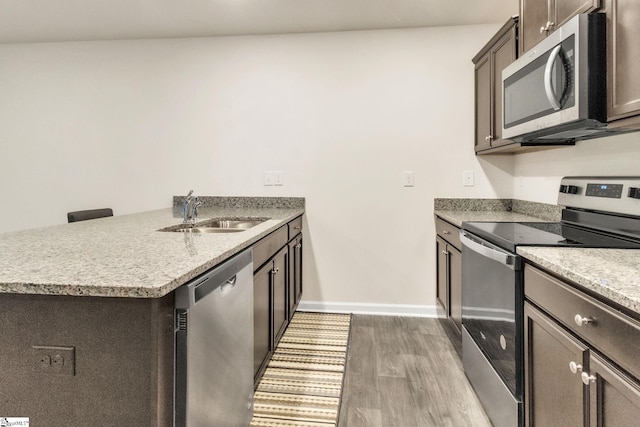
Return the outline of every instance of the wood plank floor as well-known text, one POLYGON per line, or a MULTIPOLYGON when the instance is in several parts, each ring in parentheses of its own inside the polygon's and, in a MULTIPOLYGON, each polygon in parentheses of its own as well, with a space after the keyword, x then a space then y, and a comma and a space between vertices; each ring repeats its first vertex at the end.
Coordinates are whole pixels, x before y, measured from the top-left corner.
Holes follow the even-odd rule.
POLYGON ((458 427, 491 427, 490 423, 464 374, 460 359, 438 319, 384 316, 354 315, 352 319, 352 332, 338 427, 418 427, 435 426, 458 427))

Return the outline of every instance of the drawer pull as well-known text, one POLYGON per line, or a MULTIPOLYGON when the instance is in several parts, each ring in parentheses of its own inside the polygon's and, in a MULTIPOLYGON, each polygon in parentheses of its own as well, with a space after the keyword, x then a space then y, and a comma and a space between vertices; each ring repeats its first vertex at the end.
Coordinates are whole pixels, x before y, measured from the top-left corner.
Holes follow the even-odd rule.
POLYGON ((442 250, 442 254, 447 255, 449 255, 449 252, 445 251, 447 250, 442 250))
POLYGON ((581 375, 582 382, 586 385, 588 385, 596 381, 596 377, 588 374, 587 372, 583 372, 581 375))
POLYGON ((581 316, 580 314, 576 314, 574 318, 574 322, 579 326, 583 326, 587 324, 591 323, 595 320, 593 318, 585 317, 581 316))
POLYGON ((581 373, 582 369, 582 365, 577 363, 573 361, 571 361, 569 365, 569 368, 572 373, 575 374, 580 371, 581 373))
POLYGON ((293 226, 294 230, 300 230, 301 228, 301 226, 294 226, 294 228, 293 226))
POLYGON ((450 234, 451 234, 451 232, 447 230, 443 230, 443 234, 447 235, 450 234))

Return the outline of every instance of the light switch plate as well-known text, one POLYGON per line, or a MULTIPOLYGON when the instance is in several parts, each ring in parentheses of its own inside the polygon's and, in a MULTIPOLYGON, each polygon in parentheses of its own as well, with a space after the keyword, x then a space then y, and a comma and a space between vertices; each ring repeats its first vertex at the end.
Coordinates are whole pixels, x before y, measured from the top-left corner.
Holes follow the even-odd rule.
POLYGON ((474 186, 474 171, 472 170, 464 170, 463 173, 463 186, 470 187, 474 186))

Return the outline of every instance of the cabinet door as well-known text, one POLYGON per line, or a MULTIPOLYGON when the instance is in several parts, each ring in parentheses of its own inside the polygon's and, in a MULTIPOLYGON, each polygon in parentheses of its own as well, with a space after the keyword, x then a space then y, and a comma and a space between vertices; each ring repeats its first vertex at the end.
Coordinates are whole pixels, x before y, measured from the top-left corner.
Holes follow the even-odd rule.
POLYGON ((294 257, 294 262, 295 270, 294 268, 295 288, 295 304, 297 305, 300 301, 302 295, 303 289, 303 239, 301 234, 297 240, 297 244, 295 248, 294 257))
POLYGON ((521 0, 520 5, 520 55, 532 48, 549 34, 554 31, 573 17, 578 14, 591 12, 600 7, 600 0, 521 0), (546 27, 549 31, 545 31, 546 27))
POLYGON ((513 30, 505 34, 496 44, 491 53, 493 70, 492 101, 493 108, 491 121, 492 125, 491 134, 491 146, 495 147, 514 143, 511 141, 502 139, 503 103, 502 76, 502 72, 505 68, 516 60, 516 44, 515 25, 513 30))
POLYGON ((287 316, 290 321, 293 315, 297 301, 296 301, 295 278, 296 280, 295 267, 295 255, 297 243, 297 239, 293 239, 288 243, 287 264, 287 299, 288 311, 287 316))
POLYGON ((256 381, 264 365, 268 359, 272 350, 270 309, 271 295, 271 272, 273 268, 273 262, 269 262, 254 273, 254 373, 256 381))
POLYGON ((588 13, 600 7, 600 0, 550 0, 550 4, 552 9, 550 16, 553 17, 552 22, 554 22, 554 30, 561 26, 574 16, 581 13, 588 13))
POLYGON ((444 310, 447 317, 450 315, 448 298, 449 294, 448 283, 448 272, 449 256, 447 248, 447 242, 438 236, 436 238, 436 249, 437 261, 436 259, 437 272, 436 276, 437 278, 436 297, 437 301, 444 310))
POLYGON ((272 304, 274 335, 274 349, 287 326, 287 305, 286 257, 287 249, 285 246, 273 259, 273 268, 271 272, 272 278, 272 286, 273 306, 272 304))
POLYGON ((638 79, 638 69, 640 69, 640 25, 640 8, 637 1, 627 0, 606 0, 605 5, 605 10, 607 17, 607 84, 608 102, 607 115, 609 121, 635 115, 640 114, 640 79, 638 79))
POLYGON ((640 386, 636 380, 625 375, 596 355, 592 353, 589 362, 589 372, 586 376, 586 381, 590 382, 589 414, 590 420, 589 427, 610 427, 638 425, 640 418, 640 386))
POLYGON ((449 254, 449 288, 450 290, 449 295, 450 299, 449 303, 450 307, 450 313, 451 317, 460 332, 461 330, 461 310, 462 306, 461 295, 461 267, 462 269, 461 260, 461 252, 449 244, 447 247, 449 254))
POLYGON ((475 68, 475 151, 477 152, 491 148, 491 116, 492 102, 491 95, 492 91, 491 84, 491 68, 490 53, 488 53, 476 63, 475 68))
POLYGON ((584 388, 581 378, 581 370, 585 365, 587 352, 585 347, 571 336, 550 318, 526 302, 524 312, 525 340, 525 414, 526 426, 551 426, 576 427, 585 425, 584 404, 584 388), (574 366, 575 373, 571 371, 574 366))
POLYGON ((544 28, 549 20, 549 2, 546 0, 521 0, 520 5, 520 19, 519 40, 520 56, 546 37, 546 33, 539 30, 544 28))

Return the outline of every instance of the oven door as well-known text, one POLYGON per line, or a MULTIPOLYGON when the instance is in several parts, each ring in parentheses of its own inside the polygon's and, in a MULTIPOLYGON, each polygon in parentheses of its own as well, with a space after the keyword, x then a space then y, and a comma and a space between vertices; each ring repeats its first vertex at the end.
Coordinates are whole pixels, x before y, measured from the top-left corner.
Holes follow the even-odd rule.
POLYGON ((487 413, 495 426, 519 426, 522 419, 523 359, 523 307, 522 258, 463 230, 461 234, 462 250, 462 314, 463 336, 463 363, 466 374, 483 404, 487 413))

